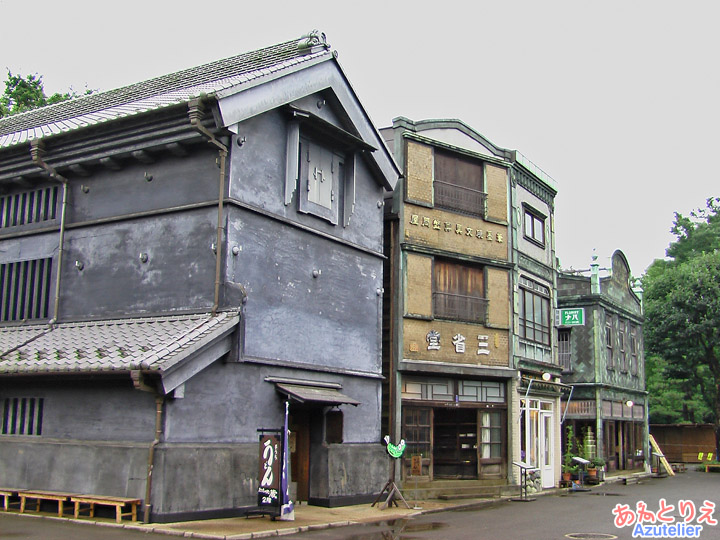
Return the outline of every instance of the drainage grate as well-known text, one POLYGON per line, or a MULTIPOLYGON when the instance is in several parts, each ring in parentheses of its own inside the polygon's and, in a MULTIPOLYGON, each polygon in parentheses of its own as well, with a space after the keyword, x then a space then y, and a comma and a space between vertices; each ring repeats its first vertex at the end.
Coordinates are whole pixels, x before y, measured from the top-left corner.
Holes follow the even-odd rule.
POLYGON ((606 492, 593 492, 592 495, 601 496, 622 496, 624 495, 620 493, 606 492))
POLYGON ((572 533, 564 535, 568 538, 579 540, 608 540, 617 539, 617 536, 611 534, 601 533, 572 533))

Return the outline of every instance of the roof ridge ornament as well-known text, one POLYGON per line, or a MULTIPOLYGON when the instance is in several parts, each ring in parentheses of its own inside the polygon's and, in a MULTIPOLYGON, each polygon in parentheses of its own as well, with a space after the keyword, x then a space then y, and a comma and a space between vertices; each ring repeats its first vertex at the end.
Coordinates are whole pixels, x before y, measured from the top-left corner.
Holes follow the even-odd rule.
POLYGON ((298 49, 299 50, 311 49, 311 53, 313 48, 320 46, 326 49, 330 49, 330 45, 327 42, 326 34, 315 29, 303 35, 299 38, 298 49))

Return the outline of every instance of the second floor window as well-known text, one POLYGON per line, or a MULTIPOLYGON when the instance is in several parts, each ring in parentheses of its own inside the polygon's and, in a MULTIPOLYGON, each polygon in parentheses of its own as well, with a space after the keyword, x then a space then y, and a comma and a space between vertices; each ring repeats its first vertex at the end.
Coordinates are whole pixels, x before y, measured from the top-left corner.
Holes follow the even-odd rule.
POLYGON ((0 228, 14 227, 56 219, 56 214, 58 199, 58 185, 37 190, 7 195, 0 197, 0 228))
POLYGON ((434 156, 434 200, 435 206, 462 213, 483 217, 485 212, 485 204, 486 194, 483 190, 484 168, 481 161, 449 152, 444 152, 436 149, 434 156))
POLYGON ((549 288, 531 280, 521 277, 519 294, 520 298, 519 326, 520 337, 543 345, 550 346, 550 293, 549 288))
POLYGON ((607 369, 614 369, 614 356, 613 329, 611 323, 607 323, 605 329, 605 335, 607 354, 607 369))
POLYGON ((49 314, 52 258, 23 261, 0 264, 0 322, 17 321, 47 318, 49 314))
POLYGON ((482 268, 435 259, 434 268, 433 310, 434 317, 480 323, 484 324, 486 320, 487 308, 487 302, 484 292, 484 273, 482 268))

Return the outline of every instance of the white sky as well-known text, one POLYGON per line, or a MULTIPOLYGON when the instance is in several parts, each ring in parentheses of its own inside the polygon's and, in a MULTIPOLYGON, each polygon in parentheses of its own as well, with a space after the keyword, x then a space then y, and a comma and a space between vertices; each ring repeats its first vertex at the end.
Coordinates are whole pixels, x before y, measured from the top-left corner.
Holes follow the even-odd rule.
POLYGON ((563 268, 588 268, 593 247, 604 262, 616 248, 624 250, 634 275, 641 275, 655 258, 662 258, 673 237, 669 232, 675 211, 685 214, 703 205, 707 197, 720 195, 712 160, 719 146, 720 100, 720 3, 708 1, 554 1, 477 0, 337 2, 134 0, 113 3, 94 0, 0 0, 0 80, 5 80, 5 71, 42 74, 48 93, 86 87, 105 90, 295 38, 315 28, 325 32, 357 94, 378 127, 388 126, 397 115, 414 119, 459 118, 500 146, 519 150, 555 179, 559 191, 556 201, 556 249, 563 268))

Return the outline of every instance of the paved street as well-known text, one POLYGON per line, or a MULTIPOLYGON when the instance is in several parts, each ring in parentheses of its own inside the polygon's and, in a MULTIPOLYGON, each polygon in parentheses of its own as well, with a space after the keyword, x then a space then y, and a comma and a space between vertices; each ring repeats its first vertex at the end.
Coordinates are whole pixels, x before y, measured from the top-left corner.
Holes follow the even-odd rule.
MULTIPOLYGON (((426 539, 519 540, 561 540, 567 538, 601 539, 605 538, 632 539, 633 527, 615 528, 613 510, 618 505, 627 505, 628 509, 636 510, 638 502, 645 502, 649 511, 658 511, 660 499, 665 499, 667 504, 676 508, 666 514, 675 518, 675 524, 681 522, 678 501, 691 500, 698 515, 705 501, 720 504, 720 474, 708 474, 689 471, 672 477, 662 479, 648 478, 636 485, 606 484, 595 488, 590 492, 542 496, 531 502, 517 502, 503 501, 478 509, 435 513, 394 521, 325 529, 284 536, 288 540, 419 540, 426 539)), ((0 512, 0 540, 92 540, 100 538, 111 540, 130 540, 171 538, 164 534, 109 527, 0 512)), ((720 526, 704 525, 698 537, 704 540, 720 540, 720 526)), ((183 527, 182 523, 174 524, 171 532, 176 535, 199 534, 196 523, 183 527)), ((220 539, 235 533, 229 528, 223 533, 219 528, 212 536, 220 539)), ((720 519, 719 509, 713 513, 712 518, 720 519)), ((697 526, 697 515, 690 521, 697 526)), ((690 507, 684 506, 686 516, 690 507)), ((209 528, 213 522, 205 522, 209 528)))
MULTIPOLYGON (((619 484, 603 485, 590 492, 553 496, 542 496, 531 502, 501 502, 491 507, 478 510, 446 512, 426 515, 393 523, 372 524, 305 533, 284 537, 288 540, 327 540, 331 539, 360 540, 470 539, 475 540, 555 540, 568 538, 567 534, 580 533, 608 534, 621 539, 632 539, 633 527, 615 528, 612 510, 618 504, 628 505, 634 510, 638 501, 644 501, 650 510, 658 510, 659 499, 665 498, 667 503, 676 506, 676 511, 669 514, 676 516, 676 523, 681 520, 677 511, 678 500, 693 500, 698 510, 706 499, 720 505, 720 474, 708 474, 690 471, 663 479, 647 478, 640 484, 626 486, 619 484)), ((720 540, 720 526, 704 526, 699 537, 704 540, 720 540)), ((585 534, 575 538, 612 538, 585 534)), ((720 509, 712 516, 720 519, 720 509)))

